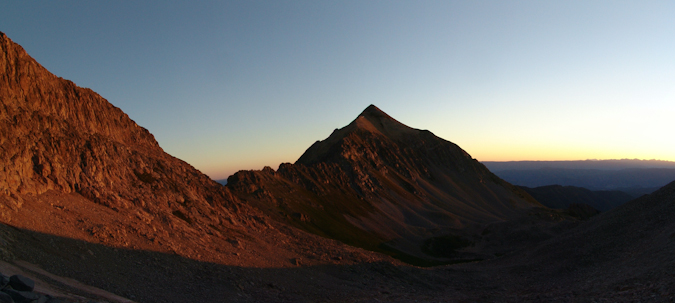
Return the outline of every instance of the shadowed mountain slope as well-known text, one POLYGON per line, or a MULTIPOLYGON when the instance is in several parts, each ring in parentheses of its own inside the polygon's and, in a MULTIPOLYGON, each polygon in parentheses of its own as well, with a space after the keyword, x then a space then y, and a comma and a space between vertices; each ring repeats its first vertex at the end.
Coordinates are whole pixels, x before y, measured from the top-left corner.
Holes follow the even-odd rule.
POLYGON ((544 242, 518 255, 496 262, 489 262, 476 267, 480 268, 489 267, 498 268, 500 264, 508 264, 509 270, 501 269, 516 276, 529 276, 518 284, 533 288, 529 291, 540 293, 555 293, 566 292, 583 297, 615 296, 614 301, 633 302, 637 301, 664 302, 671 302, 675 295, 675 259, 673 255, 675 248, 675 181, 653 193, 628 202, 614 209, 596 216, 559 236, 544 242))
POLYGON ((527 192, 543 205, 550 208, 557 209, 564 209, 569 207, 573 203, 589 205, 596 209, 604 212, 609 210, 633 199, 634 197, 627 193, 619 191, 592 191, 581 187, 553 185, 545 186, 532 188, 526 187, 519 187, 527 192))
POLYGON ((542 206, 525 192, 500 179, 455 144, 437 137, 428 131, 413 129, 395 120, 371 104, 347 127, 335 130, 327 139, 314 143, 294 164, 282 163, 277 172, 268 167, 260 171, 240 171, 228 179, 227 186, 240 197, 277 219, 291 223, 306 230, 359 246, 382 251, 395 251, 421 258, 430 258, 423 250, 425 240, 449 234, 461 236, 485 224, 509 220, 523 215, 532 208, 542 206))

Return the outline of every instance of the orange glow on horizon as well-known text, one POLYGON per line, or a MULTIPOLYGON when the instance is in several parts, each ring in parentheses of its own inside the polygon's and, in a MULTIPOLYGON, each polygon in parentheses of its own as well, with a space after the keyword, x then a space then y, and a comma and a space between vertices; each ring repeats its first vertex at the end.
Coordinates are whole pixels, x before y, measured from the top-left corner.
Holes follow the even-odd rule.
POLYGON ((591 160, 607 160, 630 159, 671 161, 675 163, 675 157, 658 152, 652 153, 637 151, 625 151, 576 147, 569 146, 564 148, 532 145, 526 146, 490 145, 492 146, 468 146, 465 150, 474 158, 480 161, 498 161, 502 162, 509 161, 568 161, 591 160))

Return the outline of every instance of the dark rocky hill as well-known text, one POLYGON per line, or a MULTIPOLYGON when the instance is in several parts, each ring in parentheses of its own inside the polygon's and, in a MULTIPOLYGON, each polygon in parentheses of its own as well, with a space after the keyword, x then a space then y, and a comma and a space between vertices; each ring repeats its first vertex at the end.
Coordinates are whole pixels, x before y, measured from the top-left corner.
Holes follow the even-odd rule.
POLYGON ((259 171, 240 171, 228 179, 227 186, 241 198, 273 217, 318 234, 370 249, 419 258, 431 258, 424 248, 430 239, 450 235, 461 237, 482 225, 514 219, 541 205, 522 190, 500 179, 458 146, 425 130, 413 129, 395 120, 371 104, 347 127, 335 130, 327 139, 315 143, 293 164, 283 163, 276 172, 269 167, 259 171))
POLYGON ((633 195, 620 191, 592 191, 581 187, 553 185, 545 186, 532 188, 526 187, 521 187, 543 205, 550 208, 557 209, 567 209, 572 203, 582 204, 586 204, 600 211, 607 211, 633 199, 633 195))
POLYGON ((637 198, 609 211, 596 216, 574 228, 558 236, 520 253, 493 263, 486 263, 478 266, 498 268, 506 263, 509 269, 501 268, 502 271, 526 278, 511 281, 519 285, 520 293, 537 293, 541 300, 548 301, 541 295, 564 296, 570 301, 583 301, 589 298, 602 298, 609 302, 672 302, 675 298, 675 259, 673 255, 675 246, 675 181, 653 193, 637 198))

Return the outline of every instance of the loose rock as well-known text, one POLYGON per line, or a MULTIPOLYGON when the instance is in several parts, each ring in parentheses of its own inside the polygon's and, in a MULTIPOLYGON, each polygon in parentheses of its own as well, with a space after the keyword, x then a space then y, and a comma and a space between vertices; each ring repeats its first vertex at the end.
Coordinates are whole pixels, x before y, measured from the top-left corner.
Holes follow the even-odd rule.
POLYGON ((32 292, 34 289, 35 284, 33 280, 21 275, 14 275, 10 277, 9 282, 9 286, 10 286, 14 289, 19 291, 23 291, 32 292))
POLYGON ((3 292, 0 292, 0 303, 12 303, 14 302, 11 296, 3 292))
POLYGON ((12 289, 7 289, 2 291, 4 292, 10 296, 16 303, 33 303, 38 300, 40 299, 40 295, 36 293, 28 291, 19 291, 12 289))

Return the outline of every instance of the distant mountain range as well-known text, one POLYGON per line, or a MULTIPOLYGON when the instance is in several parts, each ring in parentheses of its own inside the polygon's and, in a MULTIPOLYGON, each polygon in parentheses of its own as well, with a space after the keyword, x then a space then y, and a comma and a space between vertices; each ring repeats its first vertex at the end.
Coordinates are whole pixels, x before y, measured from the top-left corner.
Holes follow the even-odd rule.
POLYGON ((482 162, 497 175, 509 182, 516 185, 530 187, 537 187, 551 185, 557 185, 581 187, 596 191, 616 190, 625 192, 635 197, 650 193, 663 186, 675 180, 675 162, 652 160, 589 160, 585 161, 529 161, 507 162, 482 162))
POLYGON ((600 211, 607 211, 625 203, 635 198, 635 197, 627 193, 620 191, 592 191, 585 188, 571 186, 551 185, 532 188, 521 186, 521 188, 527 192, 546 207, 557 209, 567 209, 572 203, 582 204, 586 204, 600 211))
POLYGON ((591 160, 569 161, 481 161, 484 165, 494 172, 517 170, 535 170, 548 168, 565 169, 603 170, 618 170, 629 169, 652 168, 666 168, 675 169, 675 162, 660 160, 619 159, 621 160, 591 160))

